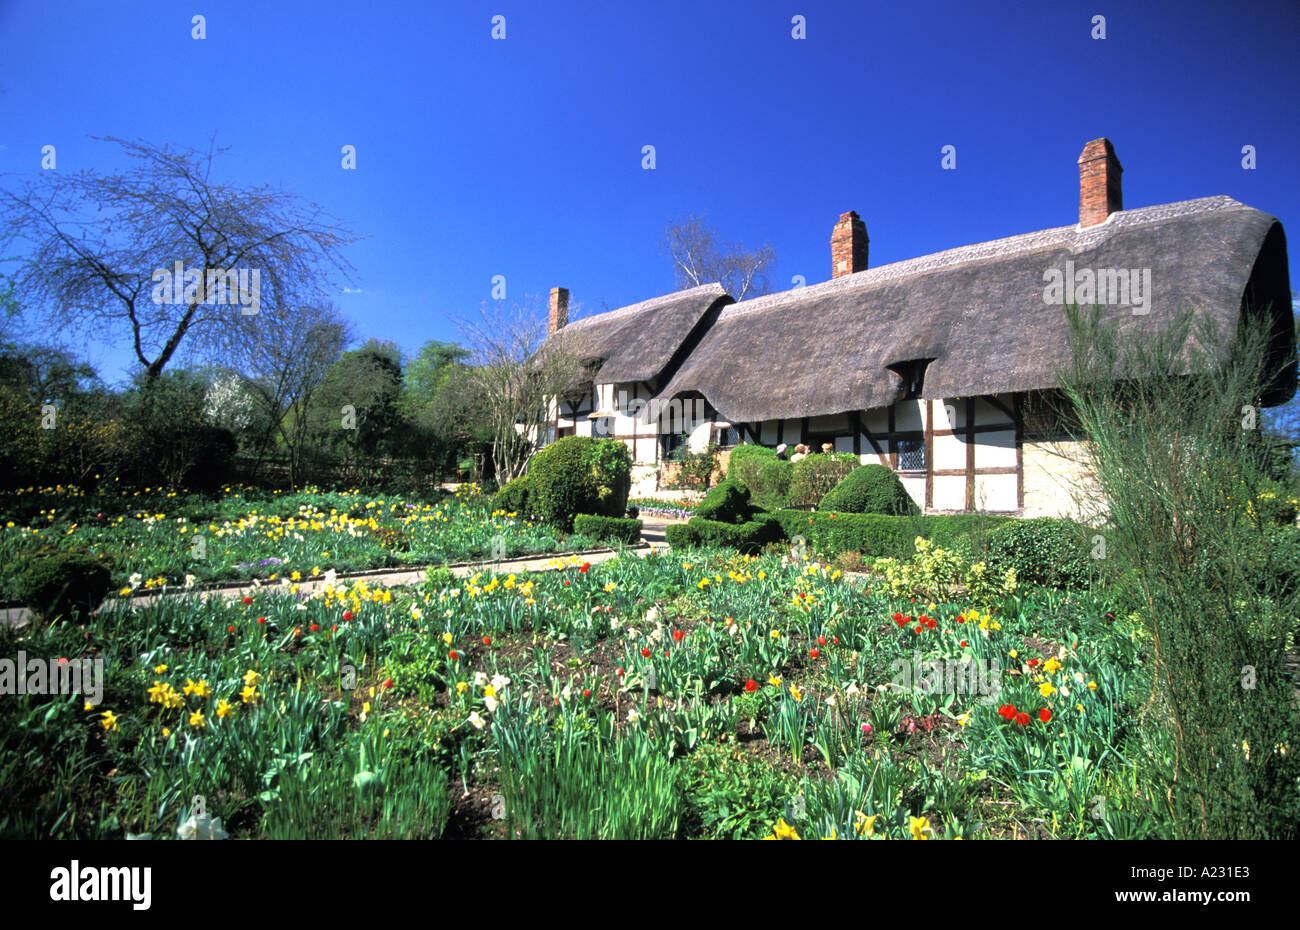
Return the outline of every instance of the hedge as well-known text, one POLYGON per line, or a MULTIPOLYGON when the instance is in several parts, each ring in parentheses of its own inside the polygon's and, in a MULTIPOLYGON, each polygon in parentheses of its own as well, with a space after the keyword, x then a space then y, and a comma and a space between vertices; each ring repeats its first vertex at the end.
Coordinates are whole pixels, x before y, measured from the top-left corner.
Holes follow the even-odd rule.
POLYGON ((530 482, 529 504, 539 518, 566 531, 572 531, 574 516, 578 514, 600 514, 611 517, 621 517, 625 512, 630 484, 631 461, 627 445, 619 440, 572 436, 559 439, 536 454, 531 461, 528 474, 530 482))
POLYGON ((888 557, 906 559, 914 555, 916 536, 928 538, 941 548, 963 550, 977 559, 982 558, 981 533, 986 530, 1016 518, 969 514, 923 516, 894 516, 879 514, 850 514, 820 511, 815 512, 784 510, 775 513, 787 538, 801 535, 816 553, 829 557, 848 551, 857 551, 865 558, 888 557))
POLYGON ((788 495, 787 506, 816 506, 829 491, 860 466, 859 457, 851 453, 818 453, 809 455, 793 463, 788 495))
POLYGON ((894 470, 884 464, 870 464, 855 468, 825 495, 818 506, 819 510, 843 513, 868 513, 893 515, 916 514, 919 510, 894 470))
POLYGON ((703 519, 736 524, 747 522, 752 514, 750 503, 750 491, 741 483, 733 479, 726 479, 707 493, 695 510, 695 515, 703 519))
POLYGON ((740 524, 733 524, 693 517, 688 523, 671 525, 666 528, 666 538, 670 548, 679 549, 693 547, 732 548, 745 553, 756 553, 769 543, 781 541, 782 535, 781 525, 773 514, 756 514, 753 520, 740 524))
POLYGON ((602 515, 582 514, 575 517, 574 524, 576 533, 600 540, 625 543, 630 545, 636 543, 640 538, 643 523, 638 519, 611 517, 602 515))
POLYGON ((23 561, 14 585, 14 593, 41 620, 50 621, 60 617, 71 620, 78 615, 88 615, 96 609, 112 588, 110 567, 101 559, 87 552, 77 551, 32 554, 23 561))
POLYGON ((1014 568, 1018 582, 1056 588, 1087 588, 1092 574, 1088 528, 1068 520, 1045 518, 1019 520, 1009 525, 999 527, 990 534, 988 547, 989 561, 1000 570, 1014 568))
POLYGON ((493 499, 493 508, 508 513, 514 513, 521 517, 526 519, 532 515, 531 504, 531 484, 528 474, 507 483, 497 492, 493 499))

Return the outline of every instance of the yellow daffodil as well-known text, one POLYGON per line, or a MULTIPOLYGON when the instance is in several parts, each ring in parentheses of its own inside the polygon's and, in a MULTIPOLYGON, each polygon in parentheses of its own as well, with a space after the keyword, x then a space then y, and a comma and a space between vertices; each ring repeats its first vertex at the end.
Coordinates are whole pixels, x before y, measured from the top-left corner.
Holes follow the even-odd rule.
POLYGON ((801 840, 794 827, 786 823, 781 817, 774 829, 773 835, 764 838, 768 840, 801 840))
POLYGON ((161 674, 166 672, 169 667, 165 664, 160 664, 154 668, 155 674, 161 674))
POLYGON ((799 690, 796 685, 792 683, 790 686, 790 692, 792 697, 798 702, 802 702, 802 694, 799 690))
POLYGON ((855 831, 868 837, 874 836, 874 824, 878 815, 867 815, 860 811, 855 811, 855 831))
POLYGON ((910 825, 910 832, 913 840, 930 840, 933 829, 929 823, 928 818, 922 817, 909 817, 910 825))
POLYGON ((205 718, 201 710, 194 710, 189 717, 189 725, 201 728, 206 727, 207 723, 205 718))
POLYGON ((224 699, 219 699, 216 710, 216 714, 219 719, 223 719, 227 716, 233 714, 234 708, 224 699))
POLYGON ((260 696, 253 685, 248 685, 240 691, 241 701, 246 704, 255 704, 258 700, 260 696))
POLYGON ((119 729, 117 721, 117 716, 111 711, 106 711, 101 714, 102 719, 101 724, 106 731, 115 731, 119 729))
POLYGON ((1045 681, 1039 685, 1040 694, 1044 697, 1049 697, 1056 692, 1057 689, 1049 682, 1045 681))
POLYGON ((1087 685, 1088 689, 1095 691, 1098 686, 1095 680, 1090 680, 1087 685))
POLYGON ((782 677, 775 675, 770 675, 768 682, 771 686, 780 687, 782 683, 782 677))
POLYGON ((254 670, 250 669, 245 674, 242 679, 246 685, 254 687, 262 682, 262 676, 254 670))

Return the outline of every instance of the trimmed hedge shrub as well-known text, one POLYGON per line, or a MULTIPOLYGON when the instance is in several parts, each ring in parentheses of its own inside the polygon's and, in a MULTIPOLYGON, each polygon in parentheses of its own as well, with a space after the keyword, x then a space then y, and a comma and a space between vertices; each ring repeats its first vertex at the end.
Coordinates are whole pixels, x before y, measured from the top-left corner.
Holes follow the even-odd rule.
POLYGON ((819 453, 808 455, 793 464, 788 494, 787 506, 815 506, 837 485, 860 466, 859 457, 851 453, 819 453))
POLYGON ((15 581, 14 590, 18 599, 24 603, 40 618, 47 621, 60 617, 70 619, 79 614, 89 614, 96 609, 111 589, 112 583, 110 568, 103 560, 89 553, 76 551, 34 555, 25 560, 15 581))
POLYGON ((576 532, 585 536, 604 541, 633 544, 639 541, 643 523, 638 519, 611 517, 601 515, 581 514, 574 518, 574 527, 576 532))
POLYGON ((755 444, 743 444, 733 448, 728 459, 726 478, 736 480, 753 490, 753 483, 761 467, 768 462, 778 461, 775 449, 755 444))
POLYGON ((790 487, 793 475, 793 464, 787 460, 774 459, 764 462, 759 469, 754 484, 749 486, 752 500, 768 510, 776 510, 785 508, 789 500, 790 487))
POLYGON ((781 525, 774 515, 759 514, 749 521, 738 525, 694 517, 688 523, 667 526, 666 537, 670 547, 677 549, 695 547, 733 548, 744 553, 756 553, 769 543, 781 541, 782 535, 781 525))
POLYGON ((987 560, 988 546, 993 532, 1002 526, 1017 522, 1019 518, 973 513, 925 516, 921 518, 924 529, 923 535, 941 548, 955 550, 977 561, 987 560))
POLYGON ((695 509, 695 515, 703 519, 728 523, 743 523, 748 521, 752 513, 750 503, 751 491, 735 479, 727 479, 709 491, 695 509))
POLYGON ((1017 580, 1022 583, 1058 588, 1087 588, 1092 568, 1087 540, 1089 531, 1086 527, 1068 520, 1047 518, 1017 520, 994 530, 989 537, 989 562, 999 570, 1015 568, 1017 580))
POLYGON ((840 514, 822 511, 813 512, 782 509, 775 514, 787 538, 802 536, 812 550, 819 554, 832 557, 843 551, 856 551, 866 559, 881 557, 908 558, 914 553, 914 539, 918 535, 914 521, 904 518, 874 514, 840 514))
POLYGON ((536 454, 531 462, 528 475, 530 482, 529 503, 537 517, 566 531, 572 531, 576 514, 599 514, 611 517, 621 517, 625 511, 630 485, 631 460, 626 444, 618 440, 574 436, 559 439, 536 454))
POLYGON ((493 509, 516 514, 521 517, 526 518, 532 516, 531 503, 531 486, 529 476, 524 475, 508 483, 497 492, 493 499, 493 509))
POLYGON ((825 495, 818 506, 819 510, 843 513, 865 513, 899 515, 919 513, 919 509, 904 487, 895 471, 884 464, 871 464, 855 468, 825 495))

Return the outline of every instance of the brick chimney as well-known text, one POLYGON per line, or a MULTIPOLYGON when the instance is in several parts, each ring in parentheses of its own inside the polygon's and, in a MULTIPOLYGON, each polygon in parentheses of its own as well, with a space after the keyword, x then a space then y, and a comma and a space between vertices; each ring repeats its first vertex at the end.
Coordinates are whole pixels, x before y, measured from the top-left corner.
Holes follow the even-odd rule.
POLYGON ((568 323, 568 314, 569 289, 561 287, 555 287, 550 290, 549 311, 548 336, 552 335, 568 323))
POLYGON ((864 223, 855 211, 848 211, 840 216, 832 232, 831 245, 833 278, 865 270, 868 262, 868 234, 864 223))
POLYGON ((1087 142, 1078 160, 1080 175, 1079 227, 1089 227, 1104 223, 1110 214, 1123 210, 1121 180, 1122 168, 1110 141, 1104 137, 1087 142))

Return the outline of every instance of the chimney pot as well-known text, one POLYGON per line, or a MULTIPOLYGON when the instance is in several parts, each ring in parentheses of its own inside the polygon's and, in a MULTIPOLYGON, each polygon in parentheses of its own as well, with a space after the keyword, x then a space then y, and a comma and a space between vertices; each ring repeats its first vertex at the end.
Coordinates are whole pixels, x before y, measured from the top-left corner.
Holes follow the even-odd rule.
POLYGON ((1110 214, 1123 210, 1121 178, 1122 167, 1109 140, 1104 137, 1090 141, 1086 144, 1078 160, 1080 179, 1079 225, 1084 228, 1104 223, 1110 214))
POLYGON ((849 211, 841 214, 833 230, 831 241, 833 279, 867 269, 868 262, 868 234, 864 223, 855 211, 849 211))
POLYGON ((549 311, 548 336, 553 335, 560 329, 567 325, 568 317, 569 289, 561 287, 553 287, 550 292, 549 311))

